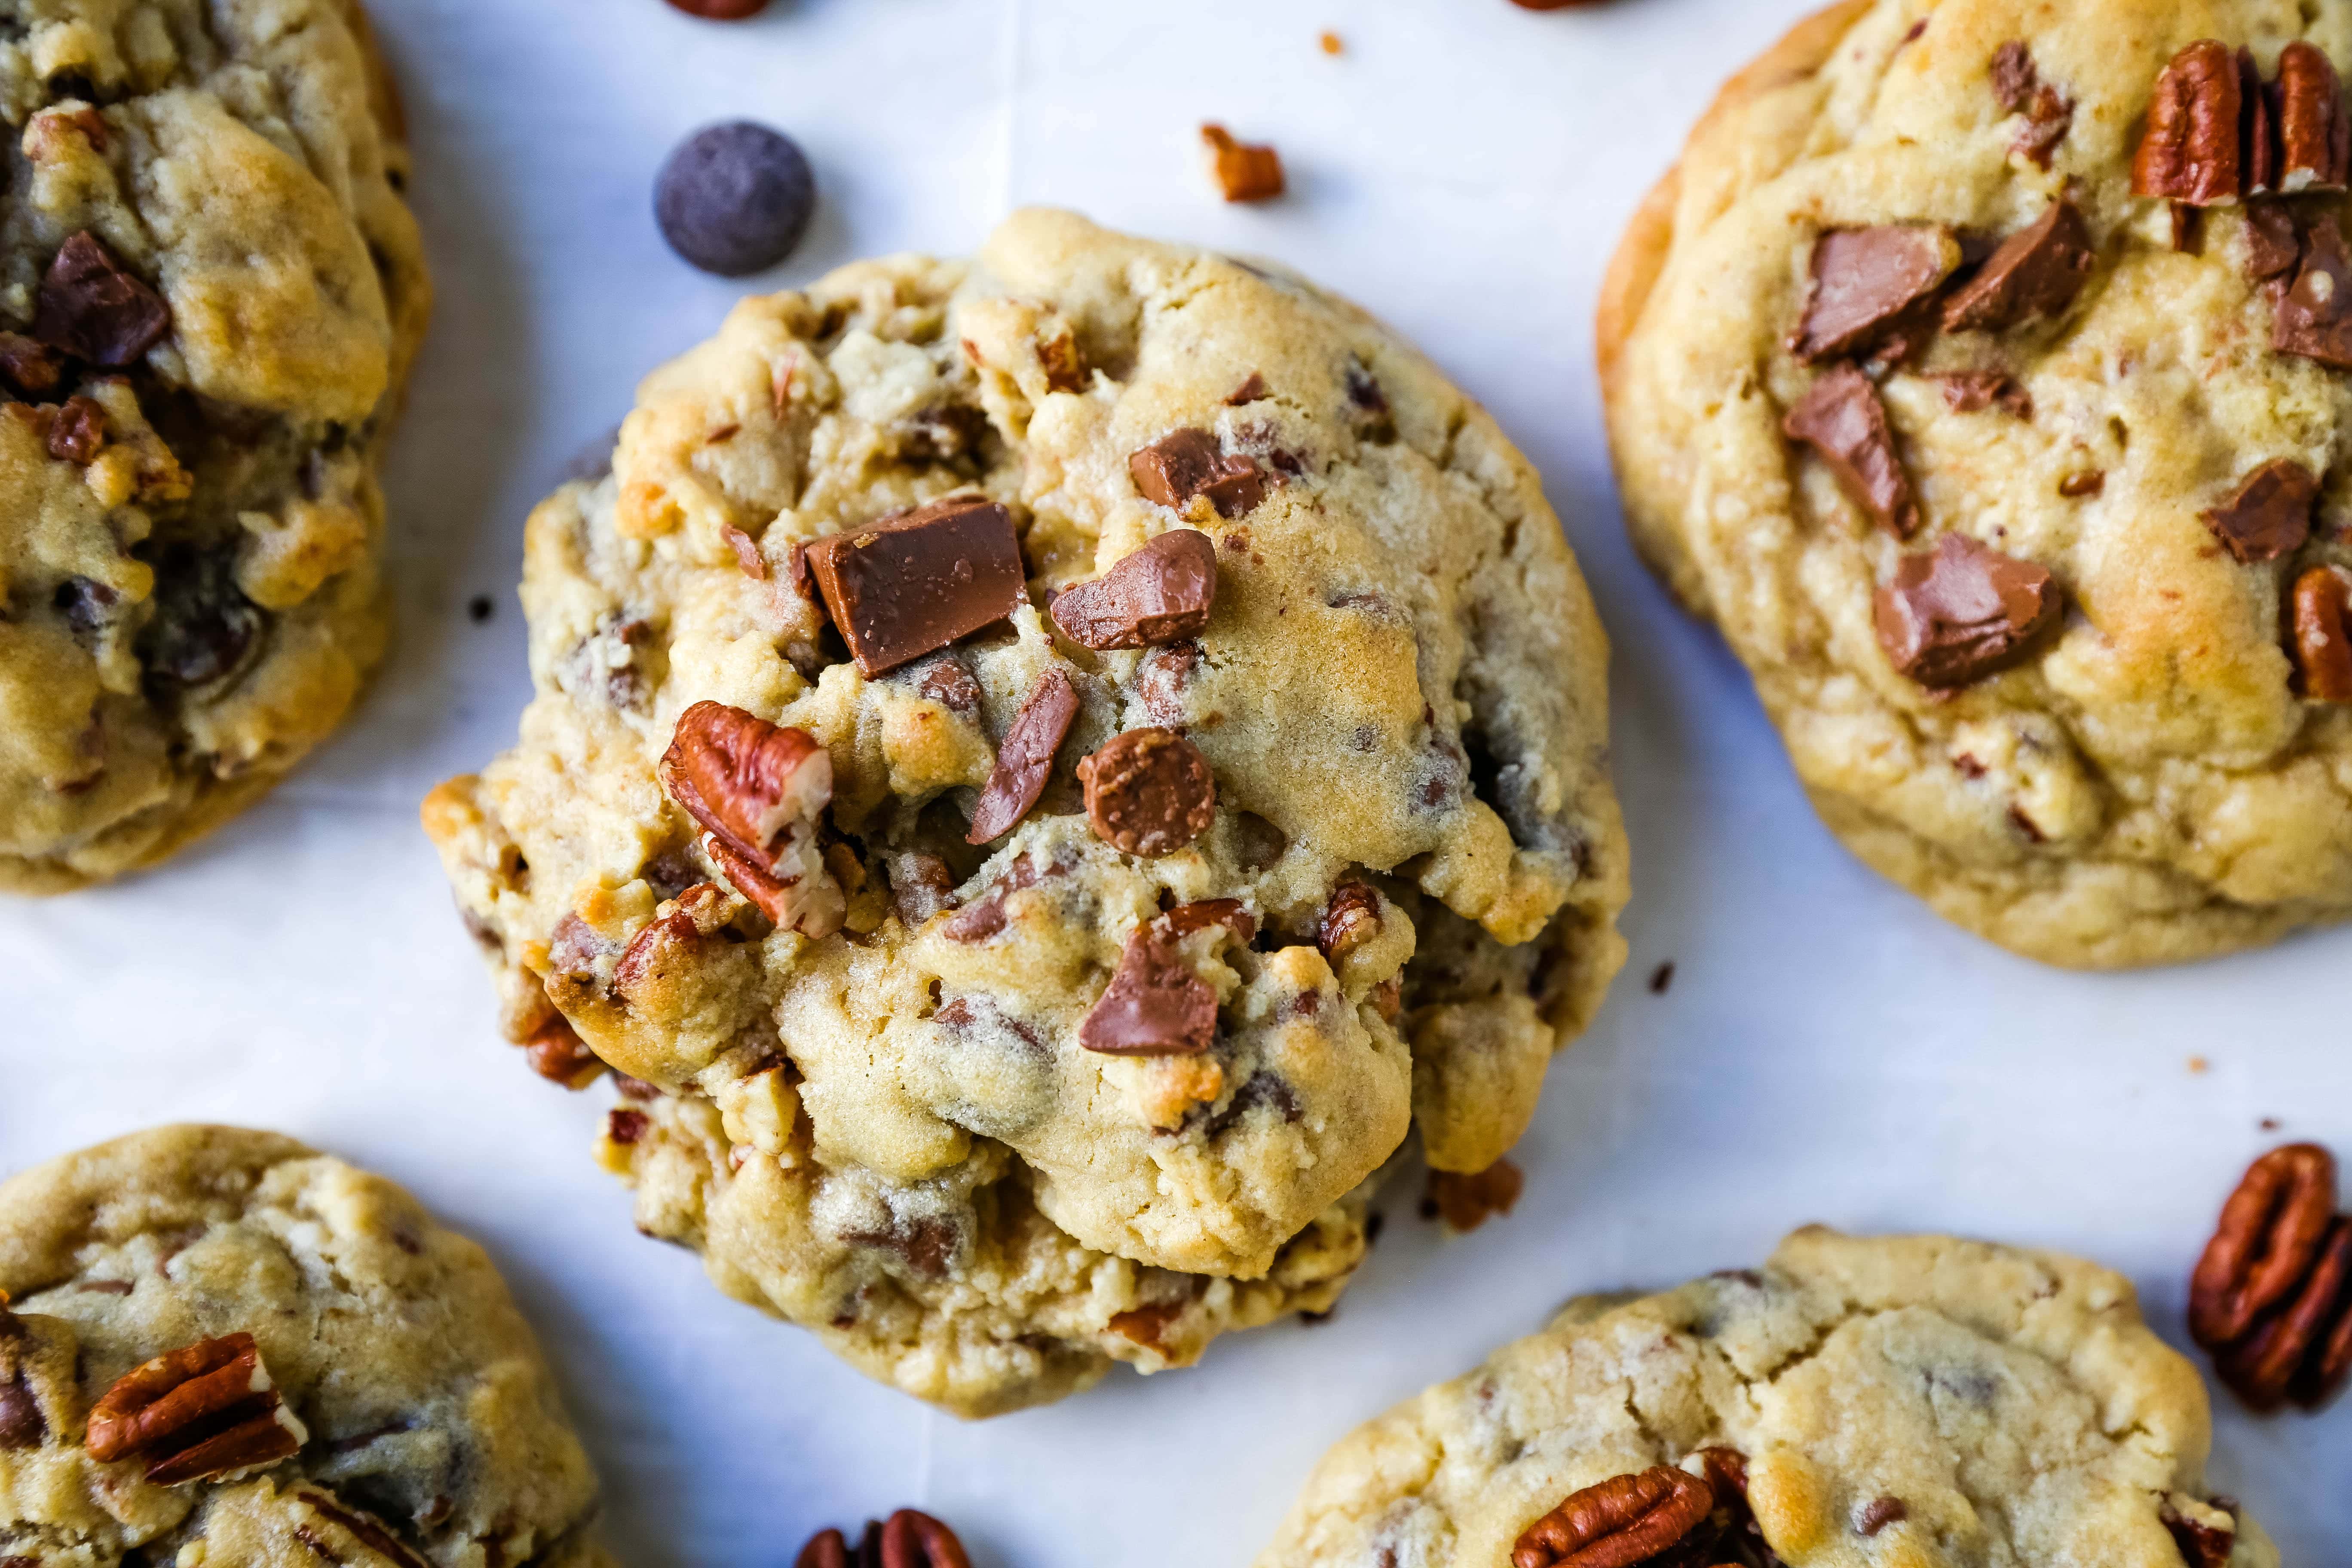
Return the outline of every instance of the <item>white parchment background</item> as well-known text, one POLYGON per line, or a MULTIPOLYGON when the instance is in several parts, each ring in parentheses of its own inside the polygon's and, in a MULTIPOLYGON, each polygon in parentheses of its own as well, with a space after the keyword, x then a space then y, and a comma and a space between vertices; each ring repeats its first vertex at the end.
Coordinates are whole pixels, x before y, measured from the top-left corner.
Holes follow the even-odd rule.
MULTIPOLYGON (((1796 18, 1803 0, 1624 0, 1591 12, 1533 16, 1499 0, 786 0, 749 26, 697 24, 654 0, 373 0, 413 120, 421 209, 443 301, 392 473, 402 626, 393 666, 356 722, 276 797, 163 873, 107 891, 0 910, 0 1172, 162 1120, 223 1119, 283 1129, 389 1173, 492 1248, 539 1326, 609 1484, 611 1535, 633 1564, 783 1565, 812 1528, 917 1501, 957 1523, 983 1568, 1245 1563, 1318 1455, 1353 1423, 1536 1325, 1562 1297, 1755 1262, 1794 1224, 1951 1229, 2084 1251, 2129 1272, 2177 1343, 2185 1275, 2223 1193, 2252 1152, 2288 1135, 2352 1145, 2352 1057, 2345 1025, 2352 931, 2190 969, 2095 979, 2042 971, 1948 929, 1848 859, 1809 814, 1738 667, 1638 569, 1619 531, 1590 368, 1590 308, 1618 226, 1718 82, 1796 18), (414 816, 422 792, 505 744, 528 689, 515 584, 522 516, 568 458, 616 422, 640 374, 712 331, 740 287, 696 275, 665 250, 648 217, 652 173, 684 132, 738 112, 788 129, 814 158, 824 201, 811 239, 766 288, 893 248, 968 249, 1014 204, 1054 201, 1129 228, 1278 257, 1362 302, 1417 341, 1491 410, 1544 471, 1615 638, 1616 758, 1636 851, 1632 966, 1599 1025, 1553 1071, 1516 1217, 1444 1245, 1394 1197, 1385 1240, 1333 1321, 1224 1341, 1199 1370, 1146 1381, 1124 1373, 1065 1405, 969 1427, 863 1381, 794 1331, 717 1296, 689 1256, 635 1236, 625 1195, 586 1154, 604 1091, 573 1098, 534 1080, 492 1030, 488 993, 414 816), (1193 140, 1203 117, 1280 145, 1294 195, 1264 210, 1226 209, 1207 192, 1193 140), (1663 998, 1641 983, 1669 958, 1679 977, 1663 998)), ((2219 1415, 2215 1479, 2260 1511, 2294 1564, 2341 1557, 2352 1533, 2352 1403, 2318 1418, 2219 1415)))

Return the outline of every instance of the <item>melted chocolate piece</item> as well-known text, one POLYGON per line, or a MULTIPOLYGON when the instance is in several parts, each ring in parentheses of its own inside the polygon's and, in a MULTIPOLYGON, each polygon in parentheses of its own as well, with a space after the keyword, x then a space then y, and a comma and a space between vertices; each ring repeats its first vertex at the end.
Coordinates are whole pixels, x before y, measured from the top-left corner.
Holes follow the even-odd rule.
POLYGON ((1214 817, 1216 788, 1206 759, 1188 739, 1166 730, 1149 728, 1122 732, 1083 761, 1078 768, 1090 819, 1097 836, 1123 853, 1156 858, 1182 849, 1209 827, 1214 817))
POLYGON ((58 351, 102 367, 120 368, 134 364, 171 331, 170 308, 153 289, 125 268, 109 247, 86 230, 68 237, 46 273, 39 289, 31 336, 58 351))
POLYGON ((1010 831, 1035 805, 1048 783, 1055 755, 1079 710, 1079 699, 1066 675, 1059 668, 1050 669, 1029 695, 1001 743, 992 774, 974 809, 967 842, 982 845, 1010 831))
POLYGON ((941 500, 815 542, 804 551, 808 568, 860 672, 871 679, 1009 617, 1026 601, 1024 573, 1011 516, 1004 507, 971 496, 941 500))
POLYGON ((1080 1043, 1087 1050, 1113 1055, 1188 1055, 1206 1052, 1214 1039, 1217 995, 1213 988, 1193 973, 1172 944, 1149 926, 1128 938, 1119 964, 1103 995, 1080 1024, 1080 1043))
POLYGON ((1248 513, 1263 500, 1267 487, 1263 468, 1254 458, 1223 453, 1213 432, 1187 426, 1132 453, 1129 458, 1130 474, 1139 492, 1150 501, 1182 512, 1194 497, 1205 495, 1220 516, 1232 520, 1248 513))
POLYGON ((1895 453, 1891 427, 1875 385, 1858 369, 1843 363, 1819 377, 1785 417, 1783 430, 1790 438, 1812 446, 1840 482, 1840 487, 1882 527, 1905 539, 1917 531, 1921 521, 1916 499, 1895 453))
POLYGON ((1972 279, 1947 302, 1942 321, 1946 331, 2000 331, 2031 319, 2060 315, 2071 304, 2096 261, 2087 226, 2071 199, 2062 196, 2032 225, 2004 240, 1972 279))
POLYGON ((2277 352, 2309 358, 2336 369, 2352 369, 2352 258, 2347 257, 2342 235, 2334 216, 2321 216, 2304 228, 2300 262, 2292 285, 2281 293, 2274 310, 2273 346, 2277 352))
POLYGON ((1934 293, 1960 264, 1959 247, 1948 230, 1913 224, 1824 232, 1815 242, 1811 258, 1811 286, 1802 319, 1790 346, 1793 354, 1805 363, 1855 354, 1888 334, 1917 306, 1934 293))
POLYGON ((2276 560, 2301 548, 2310 536, 2312 510, 2318 493, 2318 479, 2302 464, 2287 458, 2269 461, 2253 470, 2222 505, 2201 513, 2203 521, 2232 557, 2242 563, 2276 560))
POLYGON ((1215 548, 1205 534, 1187 528, 1169 531, 1120 560, 1101 577, 1073 586, 1056 597, 1050 607, 1053 619, 1072 640, 1097 651, 1165 644, 1196 635, 1208 624, 1217 583, 1215 548))
POLYGON ((2049 573, 2038 565, 2006 555, 1961 534, 1947 534, 1932 552, 1906 555, 1890 584, 1878 592, 1874 619, 1879 640, 1896 668, 1926 687, 1943 689, 1960 687, 2021 660, 2060 617, 2063 596, 2049 573))

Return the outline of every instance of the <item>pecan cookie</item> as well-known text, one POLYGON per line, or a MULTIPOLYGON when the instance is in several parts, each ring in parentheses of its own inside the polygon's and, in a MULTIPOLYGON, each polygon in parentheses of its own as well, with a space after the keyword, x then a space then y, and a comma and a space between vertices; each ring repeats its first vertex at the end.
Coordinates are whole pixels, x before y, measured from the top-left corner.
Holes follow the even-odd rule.
POLYGON ((342 1563, 351 1568, 477 1568, 488 1563, 597 1568, 612 1561, 593 1534, 598 1487, 529 1329, 480 1247, 441 1228, 399 1187, 278 1135, 227 1128, 179 1126, 137 1134, 31 1169, 0 1184, 0 1561, 15 1568, 107 1568, 121 1563, 342 1563))
POLYGON ((0 195, 0 889, 46 893, 88 883, 160 858, 254 800, 339 722, 380 657, 386 628, 378 563, 384 521, 377 463, 429 302, 418 233, 401 195, 408 169, 394 97, 352 0, 0 0, 0 108, 11 142, 0 195))
POLYGON ((1525 1130, 1550 1054, 1585 1024, 1621 959, 1626 848, 1606 770, 1605 639, 1536 476, 1485 414, 1374 321, 1288 276, 1035 211, 1011 219, 975 263, 894 258, 738 307, 719 337, 647 380, 606 479, 560 490, 530 521, 524 589, 537 689, 518 750, 431 796, 424 818, 501 985, 508 1030, 551 1075, 579 1082, 606 1063, 668 1100, 622 1110, 607 1154, 639 1181, 646 1227, 699 1246, 728 1287, 819 1331, 866 1369, 968 1414, 1055 1397, 1123 1359, 1150 1367, 1189 1362, 1215 1331, 1328 1302, 1361 1250, 1358 1189, 1417 1126, 1435 1166, 1482 1170, 1525 1130))
POLYGON ((1989 0, 1853 0, 1817 16, 1727 87, 1623 240, 1600 310, 1601 363, 1614 455, 1635 542, 1683 601, 1717 624, 1749 668, 1817 809, 1858 856, 1958 923, 2016 952, 2065 966, 2116 967, 2184 960, 2251 945, 2352 912, 2352 563, 2342 433, 2352 421, 2352 266, 2342 235, 2348 125, 2337 68, 2352 60, 2352 4, 2110 0, 2032 11, 1989 0))
POLYGON ((1804 1568, 2082 1562, 2154 1568, 2275 1568, 2276 1549, 2235 1503, 2205 1489, 2210 1410, 2194 1369, 2144 1326, 2127 1280, 2071 1257, 1935 1237, 1862 1238, 1811 1226, 1790 1237, 1762 1270, 1727 1271, 1661 1295, 1572 1302, 1547 1330, 1499 1351, 1477 1372, 1427 1391, 1361 1427, 1327 1456, 1258 1568, 1607 1563, 1795 1564, 1804 1568))

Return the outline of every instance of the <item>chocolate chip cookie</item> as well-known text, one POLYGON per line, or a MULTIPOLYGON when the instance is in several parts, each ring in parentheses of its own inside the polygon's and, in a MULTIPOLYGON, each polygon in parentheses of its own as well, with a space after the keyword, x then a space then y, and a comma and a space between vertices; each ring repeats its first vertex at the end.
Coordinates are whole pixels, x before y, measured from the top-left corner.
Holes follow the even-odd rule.
POLYGON ((431 796, 424 818, 502 990, 506 1028, 549 1076, 581 1083, 607 1063, 632 1080, 604 1151, 638 1186, 642 1226, 699 1247, 724 1287, 817 1331, 866 1371, 969 1415, 1055 1398, 1123 1360, 1151 1368, 1191 1362, 1215 1331, 1328 1304, 1361 1254, 1362 1187, 1415 1126, 1438 1169, 1475 1172, 1495 1163, 1528 1125, 1549 1056, 1588 1020, 1621 959, 1627 852, 1607 773, 1603 634, 1535 474, 1482 411, 1363 314, 1275 269, 1109 234, 1066 214, 1013 218, 972 264, 908 258, 846 268, 809 290, 742 302, 717 338, 647 380, 605 479, 562 489, 529 522, 525 589, 537 689, 518 749, 431 796))
POLYGON ((2018 952, 2072 967, 2116 967, 2197 958, 2352 914, 2352 567, 2342 434, 2352 413, 2352 270, 2340 227, 2351 155, 2340 69, 2352 57, 2352 5, 2110 1, 2021 13, 1989 0, 1853 0, 1816 16, 1727 87, 1622 242, 1600 310, 1601 362, 1615 458, 1635 542, 1680 598, 1718 625, 1748 667, 1819 812, 1856 854, 1955 921, 2018 952))
POLYGON ((593 1534, 598 1487, 529 1329, 480 1247, 441 1228, 399 1187, 278 1135, 227 1128, 180 1126, 137 1134, 36 1167, 0 1184, 0 1561, 15 1568, 111 1568, 115 1563, 341 1563, 352 1568, 468 1568, 486 1563, 604 1568, 612 1561, 593 1534))
POLYGON ((0 194, 0 889, 47 893, 104 879, 162 858, 257 798, 341 721, 380 657, 386 629, 378 561, 384 523, 377 461, 429 304, 419 237, 402 195, 408 171, 396 105, 354 0, 0 0, 0 107, 11 149, 0 194))
POLYGON ((2204 1486, 2210 1409, 2194 1369, 2144 1326, 2130 1283, 2102 1268, 2058 1255, 1936 1237, 1858 1238, 1812 1227, 1789 1237, 1764 1269, 1724 1272, 1661 1295, 1572 1302, 1545 1331, 1503 1349, 1466 1377, 1431 1389, 1361 1427, 1327 1456, 1258 1568, 1486 1565, 1545 1568, 1562 1563, 1931 1567, 1985 1563, 2092 1563, 2163 1568, 2274 1568, 2279 1555, 2255 1522, 2204 1486))

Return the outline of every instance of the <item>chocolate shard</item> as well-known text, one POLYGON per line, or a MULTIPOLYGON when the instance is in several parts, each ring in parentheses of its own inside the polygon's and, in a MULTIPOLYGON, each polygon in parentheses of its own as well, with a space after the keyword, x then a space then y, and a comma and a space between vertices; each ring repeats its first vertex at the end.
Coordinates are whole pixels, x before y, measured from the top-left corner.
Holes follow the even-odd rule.
POLYGON ((2347 119, 2340 78, 2325 51, 2303 39, 2287 44, 2279 60, 2278 129, 2282 155, 2277 187, 2283 194, 2342 190, 2352 178, 2352 119, 2347 119))
POLYGON ((44 276, 37 300, 31 336, 56 350, 105 368, 123 368, 135 363, 171 331, 170 307, 152 288, 127 270, 103 242, 85 229, 68 238, 44 276))
POLYGON ((2338 369, 2352 369, 2352 263, 2335 216, 2322 214, 2303 228, 2300 260, 2292 284, 2280 294, 2274 310, 2272 345, 2277 352, 2305 357, 2338 369))
POLYGON ((1176 431, 1130 455, 1129 470, 1139 493, 1153 502, 1182 512, 1194 497, 1205 495, 1220 516, 1232 520, 1245 514, 1262 502, 1267 487, 1264 470, 1253 457, 1223 454, 1213 433, 1195 426, 1176 431))
POLYGON ((2273 561, 2300 549, 2309 538, 2313 508, 2318 493, 2318 481, 2307 468, 2292 458, 2278 458, 2263 464, 2249 474, 2225 503, 2201 513, 2204 522, 2232 557, 2242 563, 2273 561))
POLYGON ((1849 364, 1840 364, 1818 378, 1784 418, 1784 433, 1790 438, 1812 446, 1835 476, 1843 490, 1881 526, 1900 538, 1907 538, 1919 528, 1920 516, 1915 496, 1895 452, 1892 431, 1876 387, 1861 371, 1849 364))
POLYGON ((2293 274, 2301 257, 2302 238, 2293 216, 2283 205, 2266 201, 2248 204, 2245 214, 2244 241, 2246 248, 2245 268, 2249 279, 2256 284, 2293 274))
POLYGON ((10 331, 0 331, 0 384, 17 395, 36 400, 47 398, 58 389, 67 366, 63 354, 28 336, 10 331))
POLYGON ((2032 225, 2004 240, 1976 274, 1946 304, 1942 323, 1947 331, 2000 331, 2032 319, 2060 315, 2071 304, 2096 261, 2089 231, 2072 198, 2062 196, 2032 225))
POLYGON ((1052 618, 1073 641, 1094 650, 1135 648, 1174 642, 1198 634, 1207 624, 1215 595, 1217 572, 1214 544, 1205 534, 1187 528, 1165 532, 1120 560, 1103 576, 1071 587, 1052 601, 1052 618))
POLYGON ((2242 190, 2242 146, 2243 107, 2238 62, 2230 48, 2216 39, 2203 39, 2187 46, 2167 65, 2155 85, 2143 139, 2134 157, 2132 192, 2137 196, 2168 199, 2199 207, 2237 201, 2242 190))
POLYGON ((975 497, 953 497, 817 541, 806 547, 805 560, 829 613, 861 673, 870 678, 888 671, 1008 617, 1027 601, 1019 542, 1007 509, 975 497))
POLYGON ((1990 74, 1996 97, 2006 110, 2025 116, 2025 122, 2011 142, 2011 150, 2043 169, 2050 168, 2055 150, 2069 132, 2074 106, 2071 99, 2053 85, 2042 81, 2027 47, 2021 39, 2002 43, 1993 57, 1990 74))
POLYGON ((1997 100, 2009 112, 2028 112, 2039 83, 2038 71, 2024 41, 2012 39, 1999 46, 1990 64, 1990 79, 1997 100))
POLYGON ((1810 265, 1811 285, 1802 319, 1790 343, 1792 353, 1805 363, 1856 354, 1885 336, 1951 275, 1960 263, 1959 247, 1949 230, 1923 225, 1890 225, 1825 232, 1814 242, 1810 265))
POLYGON ((1947 405, 1955 412, 1972 413, 1997 406, 2019 418, 2031 420, 2034 409, 2030 394, 2011 374, 2001 371, 1984 370, 1945 373, 1937 377, 1947 405))
POLYGON ((1192 1055, 1206 1051, 1213 1042, 1216 1022, 1217 993, 1191 969, 1172 942, 1148 926, 1128 938, 1118 967, 1102 996, 1081 1022, 1079 1035, 1083 1048, 1102 1054, 1135 1056, 1192 1055))
POLYGON ((1035 805, 1050 777, 1055 755, 1079 710, 1079 699, 1066 672, 1054 668, 1042 679, 1024 701, 999 747, 995 764, 975 807, 966 842, 976 846, 987 843, 1010 831, 1035 805))
POLYGON ((1933 552, 1906 555, 1891 582, 1878 592, 1874 607, 1875 630, 1882 646, 1897 669, 1922 685, 1941 689, 1963 686, 2022 660, 2061 616, 2063 596, 2049 573, 2038 565, 2002 553, 1962 534, 1947 534, 1933 552))

